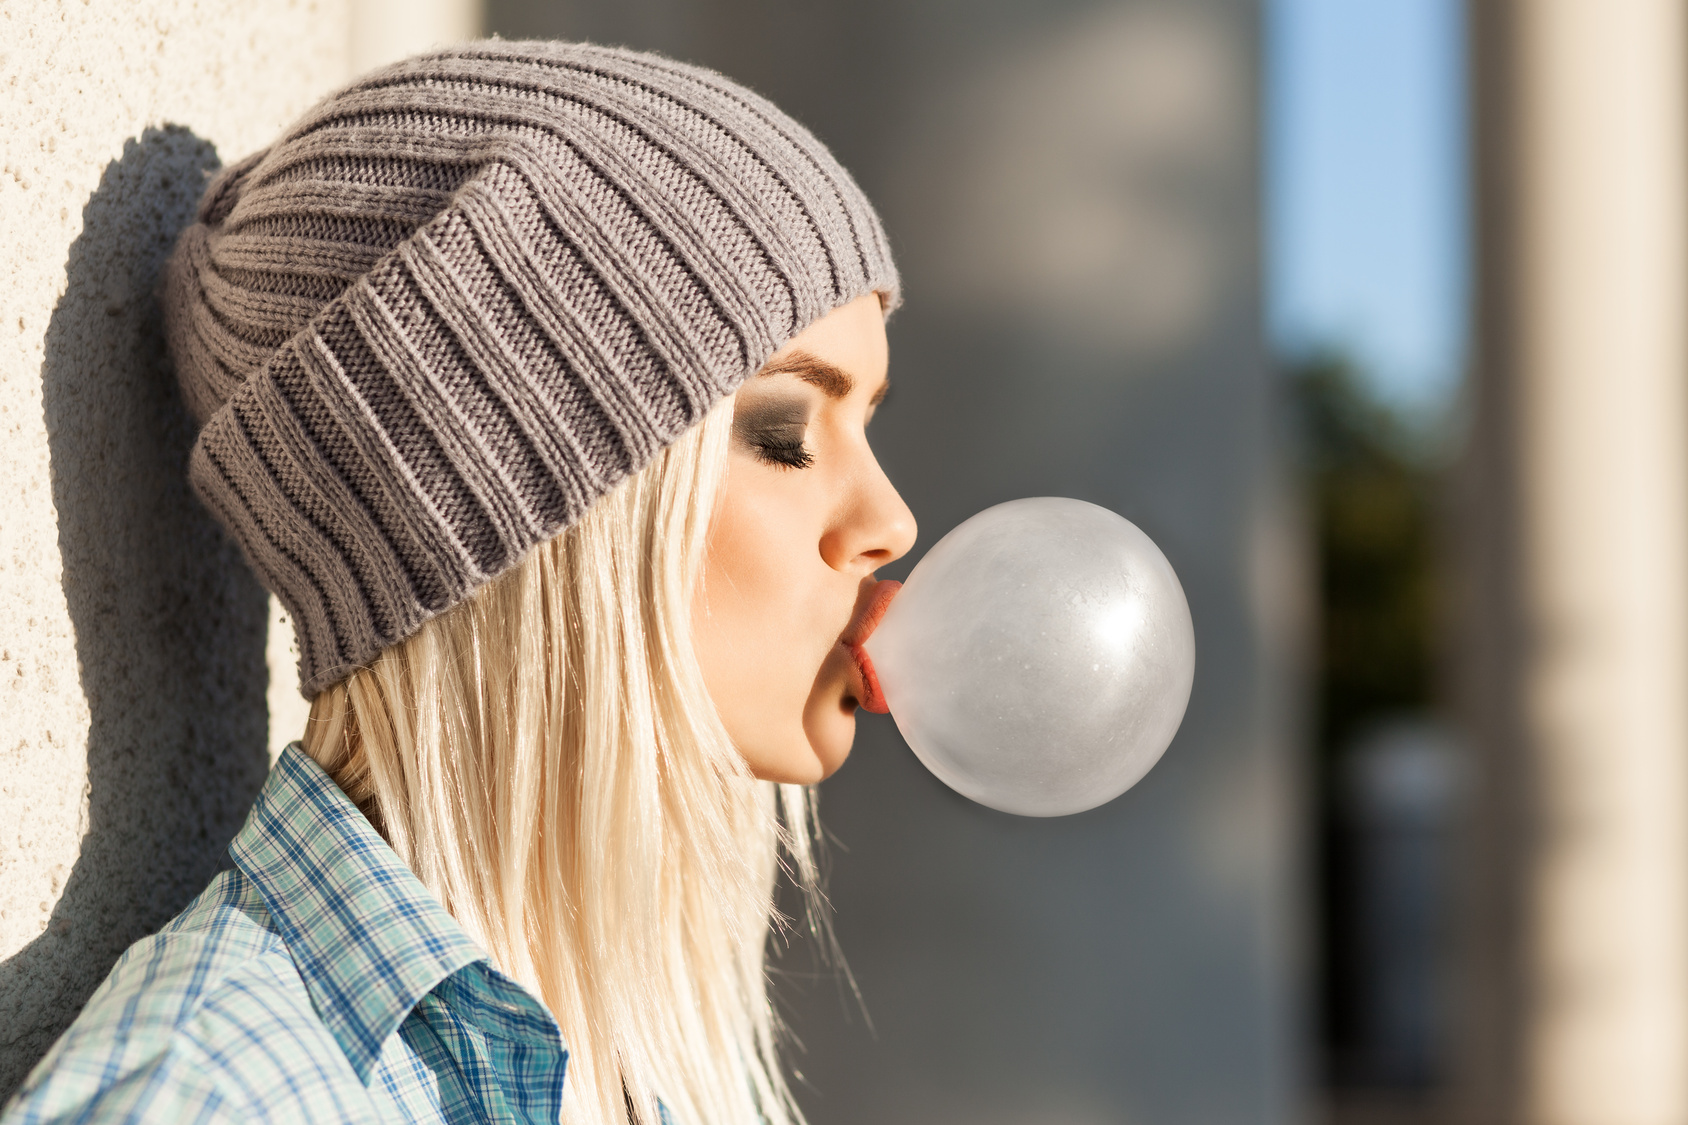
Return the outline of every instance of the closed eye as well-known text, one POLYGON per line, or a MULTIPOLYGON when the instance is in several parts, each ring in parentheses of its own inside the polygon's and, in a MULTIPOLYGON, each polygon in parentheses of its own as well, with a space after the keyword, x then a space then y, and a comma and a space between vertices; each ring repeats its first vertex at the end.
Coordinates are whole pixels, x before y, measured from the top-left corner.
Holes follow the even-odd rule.
POLYGON ((810 415, 810 403, 804 395, 773 394, 740 400, 734 416, 733 433, 735 442, 763 463, 790 468, 806 468, 813 464, 813 456, 805 445, 810 415))
POLYGON ((750 443, 757 458, 765 463, 796 469, 809 468, 814 462, 813 455, 802 442, 801 437, 782 436, 777 434, 765 434, 752 437, 750 443))

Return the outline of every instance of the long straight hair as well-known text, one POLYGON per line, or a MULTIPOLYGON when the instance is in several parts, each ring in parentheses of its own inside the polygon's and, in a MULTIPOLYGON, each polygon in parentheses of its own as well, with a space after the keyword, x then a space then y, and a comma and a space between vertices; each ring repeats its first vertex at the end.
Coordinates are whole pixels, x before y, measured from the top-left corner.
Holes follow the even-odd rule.
POLYGON ((782 844, 816 914, 812 791, 754 780, 731 742, 707 692, 691 641, 691 614, 715 506, 725 475, 732 405, 730 399, 594 506, 579 523, 530 552, 518 565, 315 699, 304 747, 370 818, 402 858, 503 970, 542 997, 558 1021, 570 1050, 562 1120, 572 1125, 655 1122, 658 1097, 686 1125, 801 1123, 778 1060, 780 1030, 768 997, 764 963, 782 844))

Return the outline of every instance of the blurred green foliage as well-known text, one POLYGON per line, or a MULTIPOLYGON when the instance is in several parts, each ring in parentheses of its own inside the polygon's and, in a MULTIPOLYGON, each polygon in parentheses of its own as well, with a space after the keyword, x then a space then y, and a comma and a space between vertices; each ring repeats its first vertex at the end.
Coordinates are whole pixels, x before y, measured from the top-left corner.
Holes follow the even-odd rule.
POLYGON ((1403 419, 1369 394, 1353 366, 1338 356, 1326 355, 1293 366, 1287 373, 1299 435, 1301 471, 1314 531, 1318 572, 1315 760, 1320 948, 1320 1008, 1327 1081, 1342 1085, 1367 1082, 1355 1064, 1365 1047, 1364 994, 1358 986, 1365 973, 1352 896, 1356 879, 1341 792, 1342 756, 1373 727, 1390 719, 1430 711, 1434 704, 1438 622, 1438 497, 1443 475, 1436 428, 1403 419))
POLYGON ((1350 364, 1338 356, 1323 356, 1299 364, 1289 372, 1301 441, 1301 462, 1315 530, 1319 583, 1319 629, 1317 742, 1326 761, 1374 722, 1389 715, 1427 710, 1433 704, 1437 591, 1436 499, 1442 473, 1432 436, 1389 410, 1367 391, 1350 364))

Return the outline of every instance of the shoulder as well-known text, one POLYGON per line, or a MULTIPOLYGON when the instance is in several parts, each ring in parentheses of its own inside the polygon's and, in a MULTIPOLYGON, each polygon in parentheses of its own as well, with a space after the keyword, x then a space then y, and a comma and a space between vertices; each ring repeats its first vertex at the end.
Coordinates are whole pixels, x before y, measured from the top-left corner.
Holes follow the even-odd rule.
POLYGON ((162 930, 128 948, 77 1019, 32 1073, 4 1115, 4 1124, 69 1120, 89 1121, 264 1120, 272 1118, 356 1120, 368 1109, 342 1101, 363 1089, 333 1037, 322 1024, 287 949, 254 887, 237 872, 224 872, 185 911, 162 930))
MULTIPOLYGON (((75 1021, 44 1062, 110 1043, 140 1044, 190 1028, 207 1010, 291 963, 286 946, 274 929, 265 906, 248 881, 235 872, 224 872, 176 919, 126 950, 75 1021)), ((291 991, 283 973, 270 990, 283 994, 291 991)))

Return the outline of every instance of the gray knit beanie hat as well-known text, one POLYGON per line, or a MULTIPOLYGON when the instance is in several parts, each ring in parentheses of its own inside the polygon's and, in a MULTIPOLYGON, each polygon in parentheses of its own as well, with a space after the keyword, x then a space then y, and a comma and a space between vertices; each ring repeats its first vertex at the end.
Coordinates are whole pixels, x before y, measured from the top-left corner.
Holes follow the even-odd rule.
POLYGON ((374 73, 319 104, 270 147, 221 172, 169 261, 162 292, 168 337, 186 402, 202 425, 189 465, 192 484, 291 615, 299 642, 301 689, 307 698, 343 678, 579 518, 595 500, 682 433, 804 326, 856 297, 877 291, 894 307, 899 283, 878 218, 854 182, 811 134, 762 98, 710 71, 631 51, 562 43, 485 41, 414 59, 374 73))

